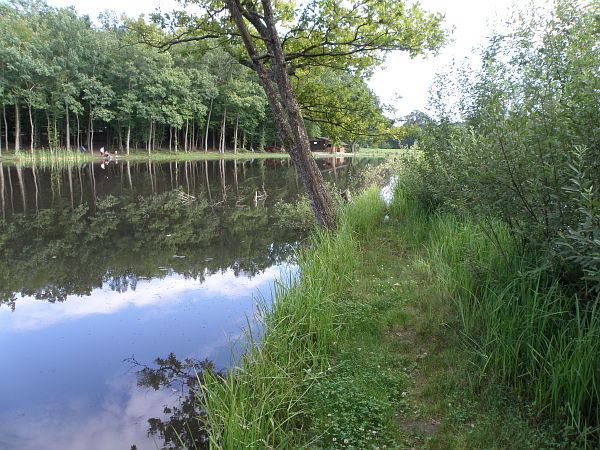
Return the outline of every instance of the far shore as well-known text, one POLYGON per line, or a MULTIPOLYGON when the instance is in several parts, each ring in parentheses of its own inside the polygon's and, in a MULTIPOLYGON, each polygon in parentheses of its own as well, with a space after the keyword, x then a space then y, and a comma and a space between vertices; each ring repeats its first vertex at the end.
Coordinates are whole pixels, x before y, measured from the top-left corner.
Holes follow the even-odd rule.
MULTIPOLYGON (((27 149, 17 153, 13 151, 3 152, 0 156, 0 162, 13 163, 29 163, 58 161, 65 162, 83 162, 107 160, 114 161, 144 161, 151 160, 155 161, 178 160, 186 161, 195 160, 236 159, 278 159, 290 157, 288 153, 251 152, 246 150, 235 152, 228 150, 224 153, 213 151, 181 151, 175 152, 162 149, 157 149, 149 154, 145 151, 137 150, 131 151, 129 155, 124 153, 111 153, 107 156, 102 156, 98 151, 92 152, 68 151, 64 149, 53 150, 36 150, 32 153, 27 149)), ((315 158, 348 157, 363 157, 372 156, 383 157, 398 153, 399 149, 361 149, 358 153, 340 152, 335 153, 317 152, 312 153, 315 158)))

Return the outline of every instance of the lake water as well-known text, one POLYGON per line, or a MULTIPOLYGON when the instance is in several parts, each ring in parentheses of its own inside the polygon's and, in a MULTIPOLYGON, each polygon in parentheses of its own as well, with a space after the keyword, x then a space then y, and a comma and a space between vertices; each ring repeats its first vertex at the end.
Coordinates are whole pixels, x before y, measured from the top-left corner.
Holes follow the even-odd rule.
MULTIPOLYGON (((242 329, 253 316, 258 296, 268 301, 275 279, 292 275, 295 268, 290 260, 294 247, 304 236, 303 230, 290 228, 277 203, 296 201, 303 188, 288 160, 236 161, 231 160, 129 164, 117 161, 66 167, 24 168, 0 166, 0 449, 129 449, 134 443, 138 449, 155 449, 167 445, 161 433, 149 433, 149 419, 168 420, 164 407, 178 408, 184 390, 157 382, 156 389, 140 386, 140 369, 172 354, 178 359, 210 360, 219 369, 226 369, 241 347, 242 329)), ((343 188, 366 161, 346 159, 318 161, 326 179, 343 188)))

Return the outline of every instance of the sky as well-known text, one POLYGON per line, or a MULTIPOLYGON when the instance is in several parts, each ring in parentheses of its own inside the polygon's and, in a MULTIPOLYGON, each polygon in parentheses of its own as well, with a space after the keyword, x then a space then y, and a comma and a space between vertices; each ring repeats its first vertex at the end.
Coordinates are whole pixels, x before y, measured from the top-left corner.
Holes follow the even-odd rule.
MULTIPOLYGON (((421 0, 420 4, 425 10, 442 13, 445 17, 445 27, 453 30, 451 37, 452 41, 443 48, 437 56, 419 57, 412 59, 405 54, 397 52, 389 56, 384 66, 378 69, 368 84, 384 103, 395 107, 397 117, 405 115, 415 110, 427 111, 428 91, 436 73, 440 72, 454 60, 460 62, 466 58, 475 61, 476 54, 473 49, 484 44, 493 26, 500 26, 509 16, 514 0, 421 0)), ((94 20, 101 11, 109 9, 133 17, 154 11, 158 7, 167 10, 180 7, 175 0, 104 0, 100 3, 96 0, 48 0, 49 4, 55 6, 74 6, 80 14, 87 14, 94 20)), ((550 0, 529 0, 540 7, 548 4, 550 0)))

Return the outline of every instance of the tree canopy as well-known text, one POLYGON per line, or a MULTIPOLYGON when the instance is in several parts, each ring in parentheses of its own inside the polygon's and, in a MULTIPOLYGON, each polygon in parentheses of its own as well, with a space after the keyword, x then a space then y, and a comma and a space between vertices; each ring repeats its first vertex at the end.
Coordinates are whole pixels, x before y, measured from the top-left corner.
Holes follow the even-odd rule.
MULTIPOLYGON (((437 49, 444 41, 445 35, 440 26, 442 17, 422 10, 418 4, 408 7, 403 2, 388 0, 365 0, 346 4, 331 0, 313 0, 303 3, 263 0, 197 0, 183 3, 188 6, 196 6, 199 13, 194 15, 187 10, 153 15, 155 26, 148 26, 142 21, 133 24, 145 42, 160 48, 170 48, 174 45, 196 41, 215 40, 242 64, 252 69, 257 75, 269 103, 280 139, 290 155, 306 189, 318 222, 325 227, 334 228, 335 213, 331 199, 316 165, 311 156, 307 130, 296 90, 304 89, 306 105, 318 105, 328 91, 316 89, 323 78, 323 71, 342 72, 355 77, 368 76, 384 60, 387 53, 396 50, 408 51, 412 56, 437 49), (163 29, 167 30, 168 36, 161 35, 163 29)), ((356 112, 358 102, 352 102, 348 108, 347 95, 327 99, 328 107, 346 108, 348 113, 356 112)), ((361 90, 359 84, 350 82, 347 86, 361 90)), ((372 102, 366 102, 368 111, 372 102)))

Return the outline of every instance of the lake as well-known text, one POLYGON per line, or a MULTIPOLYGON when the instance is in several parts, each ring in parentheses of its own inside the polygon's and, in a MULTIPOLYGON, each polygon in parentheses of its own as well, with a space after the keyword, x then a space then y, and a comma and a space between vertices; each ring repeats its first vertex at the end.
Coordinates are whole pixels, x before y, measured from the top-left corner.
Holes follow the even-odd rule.
MULTIPOLYGON (((172 368, 179 360, 210 361, 218 370, 225 370, 243 347, 243 328, 254 317, 257 298, 268 302, 275 279, 294 276, 293 249, 306 236, 305 228, 293 226, 282 205, 296 202, 303 188, 289 160, 235 160, 128 164, 117 160, 72 166, 25 168, 0 164, 0 383, 0 449, 128 449, 135 444, 138 449, 156 449, 169 444, 159 426, 180 406, 186 388, 149 379, 150 370, 172 368), (162 366, 154 361, 163 357, 162 366)), ((339 158, 318 160, 326 180, 341 189, 348 186, 367 161, 339 158)))

